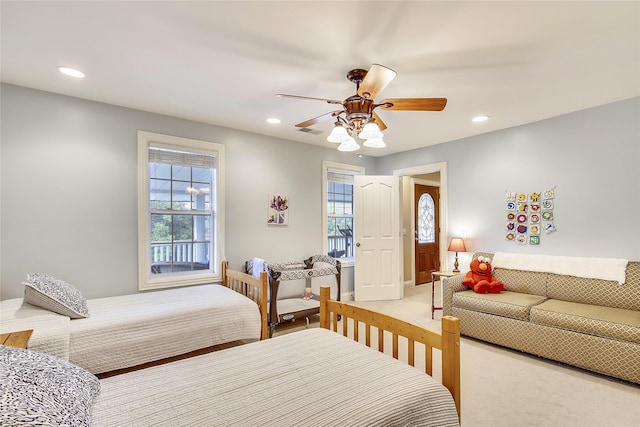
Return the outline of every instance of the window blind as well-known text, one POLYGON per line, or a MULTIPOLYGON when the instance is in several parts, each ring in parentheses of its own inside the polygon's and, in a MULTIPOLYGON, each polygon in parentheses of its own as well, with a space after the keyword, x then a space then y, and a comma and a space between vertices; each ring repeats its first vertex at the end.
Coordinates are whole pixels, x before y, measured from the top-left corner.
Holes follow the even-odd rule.
POLYGON ((163 149, 153 147, 149 147, 149 163, 155 163, 177 165, 189 167, 204 168, 212 169, 216 167, 216 157, 214 156, 163 149))
POLYGON ((353 184, 354 182, 354 175, 352 174, 347 174, 328 170, 327 173, 327 180, 330 181, 342 183, 353 184))

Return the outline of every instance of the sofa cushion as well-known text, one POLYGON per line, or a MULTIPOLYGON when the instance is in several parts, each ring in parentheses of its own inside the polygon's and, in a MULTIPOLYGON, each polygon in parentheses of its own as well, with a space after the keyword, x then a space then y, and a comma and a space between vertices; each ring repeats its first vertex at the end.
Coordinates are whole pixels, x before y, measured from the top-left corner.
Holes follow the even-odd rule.
POLYGON ((624 309, 640 311, 640 262, 629 262, 627 266, 625 283, 621 285, 616 281, 582 278, 572 276, 552 274, 548 274, 547 296, 552 299, 624 309))
POLYGON ((530 316, 532 323, 556 327, 606 338, 611 338, 640 344, 640 311, 629 310, 563 301, 550 299, 532 308, 530 316))
POLYGON ((500 268, 496 268, 493 272, 494 279, 503 283, 507 291, 536 295, 547 295, 546 290, 546 281, 547 273, 535 272, 519 270, 513 270, 500 268))
POLYGON ((470 290, 454 293, 452 305, 455 307, 467 309, 500 316, 513 318, 528 321, 531 306, 541 303, 547 297, 507 291, 495 294, 480 294, 470 290))

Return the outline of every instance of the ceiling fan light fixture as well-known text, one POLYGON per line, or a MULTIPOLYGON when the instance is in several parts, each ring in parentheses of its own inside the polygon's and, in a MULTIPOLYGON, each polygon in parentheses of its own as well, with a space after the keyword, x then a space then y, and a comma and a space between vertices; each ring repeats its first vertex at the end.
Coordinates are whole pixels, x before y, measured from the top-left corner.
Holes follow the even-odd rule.
POLYGON ((349 139, 353 139, 348 133, 347 131, 341 124, 337 123, 327 138, 327 141, 335 143, 344 143, 349 141, 349 139))
POLYGON ((382 138, 371 138, 366 140, 363 144, 365 147, 374 148, 382 148, 386 147, 386 145, 383 140, 382 138))
POLYGON ((338 146, 338 150, 340 151, 347 152, 355 151, 359 149, 360 149, 360 145, 351 137, 350 136, 350 141, 343 142, 338 146))
POLYGON ((447 103, 447 98, 389 98, 377 103, 373 100, 396 76, 396 71, 388 67, 378 64, 372 64, 368 70, 362 69, 353 69, 347 73, 347 79, 356 86, 356 94, 341 101, 322 98, 285 94, 277 94, 275 96, 320 101, 341 106, 341 108, 299 123, 294 125, 299 128, 306 128, 322 121, 332 118, 336 119, 335 125, 326 141, 340 144, 339 151, 356 151, 359 147, 356 139, 368 147, 382 148, 386 146, 382 139, 384 135, 382 131, 387 129, 386 125, 373 109, 380 108, 386 110, 411 111, 442 111, 447 103))
POLYGON ((358 136, 362 139, 380 139, 384 136, 376 123, 372 121, 366 124, 358 136))

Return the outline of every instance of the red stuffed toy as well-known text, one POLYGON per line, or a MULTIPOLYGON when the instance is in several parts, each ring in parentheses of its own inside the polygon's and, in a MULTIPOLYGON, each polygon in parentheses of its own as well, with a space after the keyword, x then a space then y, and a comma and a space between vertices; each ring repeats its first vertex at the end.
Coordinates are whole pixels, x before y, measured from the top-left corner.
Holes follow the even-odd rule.
POLYGON ((470 270, 466 275, 462 283, 463 285, 467 286, 475 292, 478 293, 498 293, 505 290, 504 283, 494 280, 492 276, 492 271, 491 258, 480 256, 470 262, 470 270))

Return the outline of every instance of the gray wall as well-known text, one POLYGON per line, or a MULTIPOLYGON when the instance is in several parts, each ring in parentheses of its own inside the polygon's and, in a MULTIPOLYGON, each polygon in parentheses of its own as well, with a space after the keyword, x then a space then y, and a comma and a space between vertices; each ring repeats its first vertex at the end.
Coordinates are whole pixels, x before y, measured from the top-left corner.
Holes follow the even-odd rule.
POLYGON ((460 255, 461 270, 467 268, 473 251, 506 252, 595 257, 617 257, 640 260, 640 149, 640 97, 534 123, 381 158, 375 173, 390 174, 394 170, 425 164, 446 161, 448 172, 448 239, 458 234, 458 230, 466 230, 468 252, 460 255), (505 191, 531 192, 545 190, 555 186, 555 205, 554 209, 556 232, 542 235, 540 246, 519 245, 505 240, 505 191))
MULTIPOLYGON (((4 84, 2 88, 1 171, 1 299, 20 297, 23 292, 22 282, 30 271, 51 274, 77 286, 89 298, 137 292, 137 178, 136 161, 137 131, 142 130, 226 144, 226 257, 234 268, 240 268, 243 260, 256 256, 275 261, 300 260, 321 251, 321 161, 326 160, 361 165, 373 170, 374 159, 339 152, 335 149, 301 144, 170 117, 4 84), (289 225, 285 227, 267 226, 267 195, 273 192, 289 195, 290 201, 289 225)), ((346 269, 342 285, 352 289, 352 269, 346 269)))
MULTIPOLYGON (((275 262, 299 259, 321 251, 321 160, 364 165, 368 173, 388 174, 397 169, 444 161, 448 163, 448 221, 450 234, 467 229, 469 250, 501 251, 640 259, 640 223, 636 219, 640 204, 640 102, 638 98, 514 128, 377 159, 361 158, 332 149, 290 142, 214 126, 3 84, 1 102, 0 299, 21 297, 27 272, 40 272, 58 276, 77 286, 89 298, 137 292, 136 131, 142 130, 221 143, 226 145, 226 257, 236 269, 242 261, 256 255, 275 262), (504 241, 504 191, 529 192, 556 186, 556 233, 544 235, 540 247, 520 246, 504 241), (290 222, 288 227, 267 227, 267 196, 271 191, 286 194, 290 197, 290 222)), ((343 291, 353 290, 353 272, 348 267, 343 278, 343 291)), ((466 266, 469 254, 461 254, 461 267, 466 266)))

